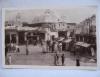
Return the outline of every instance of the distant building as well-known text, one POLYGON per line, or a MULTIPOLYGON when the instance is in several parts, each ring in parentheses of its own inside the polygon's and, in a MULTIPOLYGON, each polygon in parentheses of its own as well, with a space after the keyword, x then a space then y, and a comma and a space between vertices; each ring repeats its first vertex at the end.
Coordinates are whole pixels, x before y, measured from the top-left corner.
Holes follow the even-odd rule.
POLYGON ((95 35, 96 33, 96 16, 94 15, 84 20, 77 25, 76 29, 76 33, 79 34, 88 34, 95 35))

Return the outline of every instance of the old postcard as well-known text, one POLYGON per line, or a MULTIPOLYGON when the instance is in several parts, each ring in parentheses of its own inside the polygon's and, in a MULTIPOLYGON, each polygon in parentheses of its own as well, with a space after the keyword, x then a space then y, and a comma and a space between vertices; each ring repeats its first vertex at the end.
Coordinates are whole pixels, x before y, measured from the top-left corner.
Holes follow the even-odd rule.
POLYGON ((3 15, 2 22, 3 20, 2 27, 3 38, 4 40, 2 41, 3 47, 3 55, 2 53, 3 59, 3 65, 7 68, 31 68, 35 67, 42 68, 61 68, 66 69, 73 68, 71 69, 78 68, 82 69, 81 68, 85 69, 96 68, 97 66, 97 53, 96 34, 96 7, 92 6, 87 6, 89 7, 80 7, 52 8, 32 9, 6 9, 3 10, 3 15))

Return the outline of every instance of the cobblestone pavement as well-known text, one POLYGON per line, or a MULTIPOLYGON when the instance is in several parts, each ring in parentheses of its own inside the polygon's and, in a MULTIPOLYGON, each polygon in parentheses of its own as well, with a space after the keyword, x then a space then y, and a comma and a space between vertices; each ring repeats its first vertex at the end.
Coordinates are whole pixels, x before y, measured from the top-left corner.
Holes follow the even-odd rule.
MULTIPOLYGON (((26 55, 26 47, 23 45, 24 46, 20 46, 20 53, 11 53, 11 64, 14 65, 40 65, 49 66, 53 66, 54 64, 54 54, 52 53, 43 53, 42 51, 42 47, 40 46, 34 46, 30 45, 28 48, 29 52, 29 55, 26 55)), ((76 64, 75 58, 72 54, 71 55, 69 51, 66 51, 65 58, 65 63, 64 61, 65 66, 75 66, 76 64)), ((83 66, 96 66, 96 63, 91 62, 84 60, 87 59, 83 57, 82 59, 81 57, 80 65, 83 66)))

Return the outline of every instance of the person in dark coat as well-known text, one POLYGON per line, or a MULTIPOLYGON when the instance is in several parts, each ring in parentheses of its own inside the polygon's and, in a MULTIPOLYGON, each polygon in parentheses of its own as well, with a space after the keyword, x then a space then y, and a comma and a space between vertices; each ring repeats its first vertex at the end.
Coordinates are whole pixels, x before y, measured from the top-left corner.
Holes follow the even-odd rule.
POLYGON ((76 52, 75 50, 76 56, 76 66, 80 66, 80 46, 76 46, 76 52))
POLYGON ((61 57, 62 59, 62 66, 64 66, 64 64, 65 58, 63 53, 61 57))
POLYGON ((26 42, 26 55, 30 54, 29 53, 28 48, 28 39, 26 42))
POLYGON ((54 58, 54 65, 57 66, 58 64, 58 55, 59 54, 55 53, 54 58))
POLYGON ((79 58, 76 58, 76 66, 80 66, 80 62, 79 58))
POLYGON ((5 56, 7 56, 8 50, 8 45, 6 45, 5 48, 5 56))
POLYGON ((50 40, 47 40, 47 52, 51 51, 50 50, 50 40))

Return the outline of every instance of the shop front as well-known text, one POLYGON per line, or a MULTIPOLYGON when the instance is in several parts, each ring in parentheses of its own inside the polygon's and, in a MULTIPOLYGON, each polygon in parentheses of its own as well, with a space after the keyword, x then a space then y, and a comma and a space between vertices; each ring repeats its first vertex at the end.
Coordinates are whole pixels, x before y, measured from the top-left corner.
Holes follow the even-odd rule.
POLYGON ((32 31, 33 32, 28 32, 26 36, 27 40, 28 40, 28 44, 34 44, 32 45, 42 44, 42 41, 45 40, 45 33, 44 32, 32 31))

